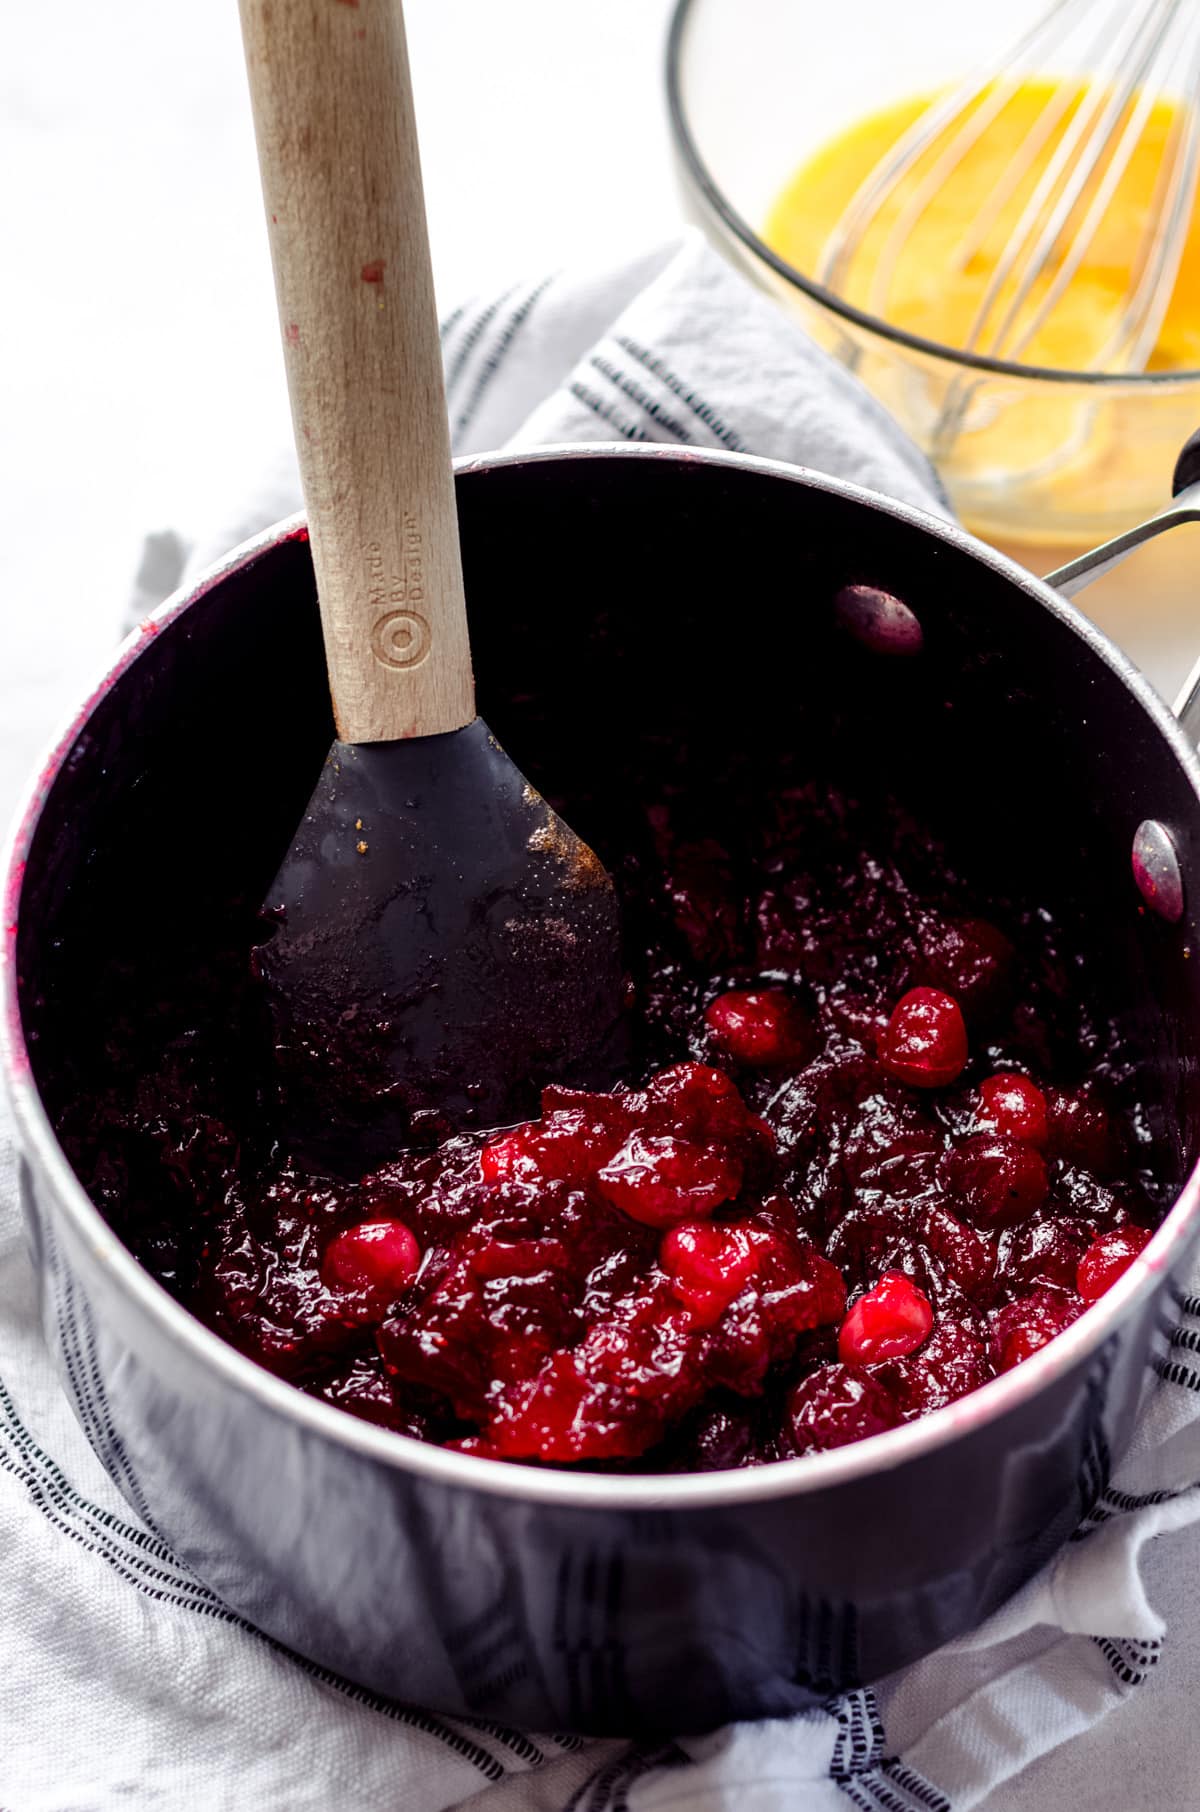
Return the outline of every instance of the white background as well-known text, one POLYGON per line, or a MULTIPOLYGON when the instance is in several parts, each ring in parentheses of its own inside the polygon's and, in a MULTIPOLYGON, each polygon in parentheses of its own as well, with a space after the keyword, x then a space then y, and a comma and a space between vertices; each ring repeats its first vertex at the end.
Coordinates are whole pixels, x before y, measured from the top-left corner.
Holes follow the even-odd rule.
MULTIPOLYGON (((8 817, 37 752, 110 649, 146 528, 200 527, 286 432, 286 406, 234 0, 62 0, 6 9, 0 86, 0 822, 8 817)), ((668 0, 406 0, 435 268, 442 303, 507 275, 625 249, 670 231, 677 217, 661 94, 661 50, 668 0)), ((1200 1675, 1200 1617, 1194 1610, 1200 1539, 1193 1535, 1154 1562, 1173 1627, 1163 1664, 1138 1699, 1094 1735, 1037 1765, 988 1812, 1033 1812, 1056 1804, 1122 1812, 1145 1805, 1144 1782, 1177 1760, 1180 1787, 1155 1801, 1169 1812, 1194 1803, 1184 1770, 1197 1749, 1192 1697, 1200 1675)), ((1131 615, 1128 591, 1109 623, 1166 687, 1179 668, 1192 629, 1145 594, 1131 615)))
MULTIPOLYGON (((6 7, 0 63, 0 369, 0 654, 5 716, 0 728, 0 821, 6 819, 36 750, 109 648, 146 527, 201 525, 287 431, 286 400, 234 0, 63 0, 50 17, 40 5, 6 7)), ((669 230, 676 216, 659 87, 662 0, 414 0, 406 8, 436 275, 442 299, 503 276, 651 239, 669 230)))

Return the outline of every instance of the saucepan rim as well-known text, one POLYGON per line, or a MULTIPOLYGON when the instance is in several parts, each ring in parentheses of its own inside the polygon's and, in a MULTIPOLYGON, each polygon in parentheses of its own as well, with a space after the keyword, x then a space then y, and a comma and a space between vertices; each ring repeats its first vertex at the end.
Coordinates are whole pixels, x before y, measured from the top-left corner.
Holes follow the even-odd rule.
MULTIPOLYGON (((191 1359, 309 1434, 445 1487, 585 1511, 648 1509, 701 1510, 820 1491, 900 1467, 1006 1415, 1047 1388, 1091 1354, 1160 1286, 1185 1247, 1200 1211, 1200 1163, 1145 1249, 1105 1295, 1070 1327, 1023 1363, 967 1396, 911 1423, 840 1449, 736 1471, 642 1476, 578 1473, 454 1453, 363 1421, 308 1395, 262 1368, 193 1316, 132 1255, 90 1200, 57 1140, 34 1080, 21 1024, 16 975, 16 947, 22 883, 32 838, 60 770, 96 707, 155 637, 220 584, 276 546, 305 533, 304 517, 297 514, 247 540, 166 601, 125 640, 80 708, 56 737, 26 794, 2 855, 5 941, 0 956, 0 1064, 27 1158, 44 1173, 74 1233, 129 1303, 191 1359)), ((844 480, 778 461, 725 451, 618 442, 557 445, 458 460, 458 473, 480 473, 555 463, 624 460, 716 466, 791 483, 863 504, 955 547, 1032 596, 1120 678, 1170 747, 1200 806, 1200 760, 1174 718, 1130 660, 1094 625, 1049 586, 952 523, 844 480)))

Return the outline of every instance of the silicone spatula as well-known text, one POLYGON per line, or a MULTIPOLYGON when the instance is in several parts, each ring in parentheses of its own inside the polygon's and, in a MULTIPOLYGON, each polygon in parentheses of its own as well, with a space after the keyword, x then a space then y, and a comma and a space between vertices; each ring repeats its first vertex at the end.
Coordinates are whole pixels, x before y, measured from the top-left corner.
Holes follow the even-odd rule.
MULTIPOLYGON (((535 1110, 538 1086, 547 1079, 610 1085, 621 1058, 624 988, 617 901, 605 867, 516 769, 476 712, 439 342, 400 0, 241 0, 242 23, 289 387, 338 737, 264 904, 277 923, 256 957, 271 1005, 288 1136, 303 1149, 356 1174, 436 1121, 460 1126, 504 1124, 535 1110)), ((520 595, 520 573, 502 573, 489 608, 520 595)))

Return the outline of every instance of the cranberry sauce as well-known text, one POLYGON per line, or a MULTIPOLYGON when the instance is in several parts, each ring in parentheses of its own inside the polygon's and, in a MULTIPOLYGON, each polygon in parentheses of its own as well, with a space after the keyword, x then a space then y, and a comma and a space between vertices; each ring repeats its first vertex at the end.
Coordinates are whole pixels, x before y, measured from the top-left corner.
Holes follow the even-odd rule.
POLYGON ((86 1187, 141 1259, 192 1310, 251 1357, 323 1401, 421 1439, 504 1459, 664 1471, 739 1467, 852 1442, 947 1403, 1029 1356, 1094 1302, 1142 1246, 1156 1217, 1143 1113, 1118 1033, 1102 1014, 1076 929, 1041 903, 980 897, 937 838, 897 801, 811 777, 811 759, 733 760, 704 787, 671 782, 671 757, 647 744, 611 792, 594 787, 569 802, 618 880, 634 989, 637 1056, 628 1084, 609 1096, 547 1086, 539 1119, 490 1134, 453 1134, 427 1115, 410 1149, 351 1184, 308 1172, 272 1142, 270 1045, 251 979, 250 944, 266 933, 236 904, 201 949, 142 952, 100 979, 107 1086, 86 1086, 58 1114, 64 1139, 86 1187))

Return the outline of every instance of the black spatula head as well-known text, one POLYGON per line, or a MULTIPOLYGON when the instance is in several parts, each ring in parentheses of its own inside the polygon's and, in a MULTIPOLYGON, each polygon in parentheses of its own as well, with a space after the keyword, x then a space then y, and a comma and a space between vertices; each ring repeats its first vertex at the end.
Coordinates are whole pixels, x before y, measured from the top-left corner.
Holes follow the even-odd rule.
POLYGON ((357 1175, 411 1141, 434 1115, 458 1127, 506 1124, 536 1112, 539 1087, 550 1079, 609 1087, 623 1062, 625 984, 614 886, 599 860, 527 783, 480 719, 453 733, 378 744, 335 744, 264 907, 278 922, 256 956, 271 1008, 281 1079, 281 1133, 303 1157, 357 1175))

